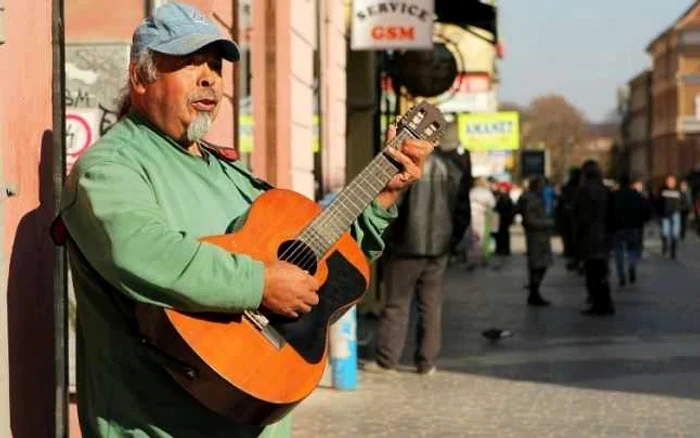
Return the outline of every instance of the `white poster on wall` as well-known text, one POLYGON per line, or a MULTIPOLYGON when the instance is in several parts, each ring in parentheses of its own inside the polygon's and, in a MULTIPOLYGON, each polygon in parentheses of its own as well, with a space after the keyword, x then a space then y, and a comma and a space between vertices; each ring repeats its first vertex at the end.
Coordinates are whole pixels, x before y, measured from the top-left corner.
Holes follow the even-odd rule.
POLYGON ((353 0, 352 32, 351 45, 352 50, 416 49, 432 49, 433 41, 434 0, 406 0, 402 1, 358 0, 353 0))

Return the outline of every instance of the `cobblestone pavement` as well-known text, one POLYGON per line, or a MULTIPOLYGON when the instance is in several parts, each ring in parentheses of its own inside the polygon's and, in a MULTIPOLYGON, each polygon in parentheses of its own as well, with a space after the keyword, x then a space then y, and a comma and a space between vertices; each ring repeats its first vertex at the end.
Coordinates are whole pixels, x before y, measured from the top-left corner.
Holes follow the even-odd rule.
MULTIPOLYGON (((681 250, 682 261, 675 262, 658 257, 658 243, 652 239, 647 246, 648 252, 639 269, 639 284, 623 289, 613 287, 618 314, 611 318, 593 318, 580 315, 585 295, 582 277, 567 272, 560 257, 545 279, 542 294, 553 301, 553 307, 533 309, 524 305, 525 262, 522 255, 514 255, 499 268, 480 268, 470 273, 458 265, 449 268, 444 309, 444 346, 435 376, 419 376, 410 368, 412 345, 409 340, 404 357, 406 371, 391 375, 360 372, 358 390, 347 393, 321 387, 295 410, 293 437, 568 437, 700 437, 700 240, 692 235, 681 250), (492 326, 515 330, 515 336, 493 344, 480 337, 481 331, 492 326)), ((362 319, 361 333, 371 333, 375 321, 362 319)), ((514 236, 514 247, 522 249, 521 237, 514 236)), ((367 357, 372 345, 360 352, 367 357)), ((610 284, 618 284, 613 273, 610 284)))

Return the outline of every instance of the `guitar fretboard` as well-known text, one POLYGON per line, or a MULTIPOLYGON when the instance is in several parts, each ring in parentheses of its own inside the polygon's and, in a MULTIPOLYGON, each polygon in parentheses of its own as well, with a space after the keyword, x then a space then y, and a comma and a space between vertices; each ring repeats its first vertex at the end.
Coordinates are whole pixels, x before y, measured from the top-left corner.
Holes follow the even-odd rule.
MULTIPOLYGON (((384 153, 380 153, 339 193, 335 200, 318 215, 303 231, 298 238, 312 250, 318 258, 322 257, 330 248, 351 226, 354 221, 375 198, 391 179, 399 170, 399 166, 384 153)), ((398 148, 407 139, 416 138, 408 129, 403 129, 397 135, 386 147, 398 148)))

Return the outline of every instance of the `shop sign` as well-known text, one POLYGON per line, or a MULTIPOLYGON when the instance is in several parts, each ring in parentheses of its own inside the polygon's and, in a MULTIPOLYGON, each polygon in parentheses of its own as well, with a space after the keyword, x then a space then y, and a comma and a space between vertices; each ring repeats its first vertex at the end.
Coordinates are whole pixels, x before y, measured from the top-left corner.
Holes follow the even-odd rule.
POLYGON ((433 41, 434 0, 415 0, 393 1, 363 0, 354 0, 353 5, 351 50, 417 49, 432 49, 433 41))

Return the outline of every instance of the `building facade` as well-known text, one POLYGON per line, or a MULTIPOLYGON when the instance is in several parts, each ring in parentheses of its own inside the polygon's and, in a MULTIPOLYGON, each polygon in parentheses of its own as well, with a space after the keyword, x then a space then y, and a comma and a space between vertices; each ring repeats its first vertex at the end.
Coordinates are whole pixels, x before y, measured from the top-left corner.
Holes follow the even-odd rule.
POLYGON ((667 174, 686 175, 695 169, 700 163, 700 3, 696 3, 673 24, 649 44, 647 51, 653 60, 651 94, 652 110, 650 168, 651 178, 658 185, 667 174))
POLYGON ((651 96, 652 86, 652 72, 646 69, 629 81, 627 88, 627 98, 623 134, 628 162, 628 169, 632 178, 638 178, 644 181, 649 181, 651 177, 651 167, 652 161, 650 156, 651 148, 651 136, 652 114, 653 109, 651 96))

